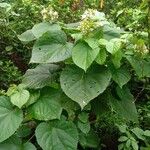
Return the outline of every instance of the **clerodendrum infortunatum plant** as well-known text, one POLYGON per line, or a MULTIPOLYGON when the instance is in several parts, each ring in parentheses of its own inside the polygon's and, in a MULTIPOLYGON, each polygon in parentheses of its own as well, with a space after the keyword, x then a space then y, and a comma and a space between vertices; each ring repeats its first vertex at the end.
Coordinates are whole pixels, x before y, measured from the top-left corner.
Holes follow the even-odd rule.
POLYGON ((137 54, 134 49, 127 48, 131 45, 132 47, 137 46, 130 42, 130 34, 117 27, 106 19, 104 13, 89 9, 84 13, 80 22, 69 24, 65 24, 58 22, 43 22, 35 25, 32 29, 28 30, 19 36, 19 39, 25 43, 32 41, 34 41, 30 63, 34 63, 38 66, 27 71, 23 78, 22 84, 10 88, 7 93, 8 96, 0 97, 0 128, 3 129, 0 133, 0 146, 5 148, 6 144, 10 143, 16 146, 24 147, 24 149, 36 149, 35 146, 28 142, 23 144, 21 142, 16 144, 13 140, 16 135, 13 135, 19 127, 24 125, 31 121, 34 121, 35 134, 37 142, 43 150, 76 150, 79 143, 82 147, 98 148, 99 144, 99 140, 98 137, 91 126, 91 121, 89 117, 92 111, 96 117, 100 115, 101 112, 113 109, 120 116, 125 120, 137 122, 137 113, 133 97, 127 85, 131 78, 131 70, 134 69, 138 78, 146 77, 150 77, 150 61, 148 61, 148 55, 144 53, 137 54))

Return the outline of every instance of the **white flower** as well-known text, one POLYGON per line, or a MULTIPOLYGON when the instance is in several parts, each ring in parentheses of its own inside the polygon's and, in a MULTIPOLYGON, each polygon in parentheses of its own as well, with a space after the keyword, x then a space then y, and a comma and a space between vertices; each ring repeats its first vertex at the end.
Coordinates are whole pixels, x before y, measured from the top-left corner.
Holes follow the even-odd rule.
POLYGON ((43 19, 44 20, 53 20, 53 21, 57 19, 58 19, 58 14, 55 10, 54 12, 54 9, 50 6, 46 8, 43 8, 43 10, 41 12, 43 19))
POLYGON ((98 27, 105 26, 103 25, 108 25, 110 24, 105 17, 105 14, 96 10, 92 9, 89 9, 85 10, 85 11, 81 17, 82 21, 80 22, 80 26, 78 27, 82 33, 86 34, 90 32, 91 31, 92 31, 98 27))
POLYGON ((47 13, 47 10, 44 8, 41 12, 42 16, 43 15, 47 13))

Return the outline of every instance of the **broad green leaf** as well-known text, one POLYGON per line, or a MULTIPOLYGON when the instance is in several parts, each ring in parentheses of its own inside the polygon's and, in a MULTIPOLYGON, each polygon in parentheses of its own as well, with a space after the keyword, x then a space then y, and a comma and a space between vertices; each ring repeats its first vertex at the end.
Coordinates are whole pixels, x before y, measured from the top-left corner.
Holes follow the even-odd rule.
POLYGON ((97 148, 99 144, 99 138, 93 130, 92 130, 87 134, 85 134, 81 132, 79 135, 79 139, 80 137, 79 141, 82 146, 82 147, 87 148, 85 147, 93 148, 97 148))
POLYGON ((23 120, 23 112, 17 108, 14 108, 10 101, 8 97, 0 96, 0 130, 1 128, 0 137, 0 142, 4 141, 5 140, 15 133, 15 132, 19 127, 21 123, 23 120))
POLYGON ((27 31, 18 36, 19 40, 24 41, 22 42, 27 42, 32 41, 36 39, 32 32, 32 30, 27 30, 27 31))
POLYGON ((121 117, 123 117, 123 119, 127 119, 125 120, 130 121, 138 122, 138 119, 136 107, 134 101, 134 99, 132 95, 129 90, 125 87, 124 86, 121 90, 118 86, 117 91, 117 93, 120 99, 119 100, 111 96, 111 94, 108 95, 108 97, 112 107, 117 114, 121 117))
POLYGON ((22 143, 21 138, 20 140, 17 136, 13 136, 11 137, 5 141, 1 143, 0 144, 0 150, 36 150, 36 148, 33 144, 29 142, 25 143, 22 143))
POLYGON ((122 89, 122 86, 126 84, 130 79, 131 77, 127 67, 121 67, 117 69, 114 67, 112 65, 110 69, 112 74, 112 78, 122 89))
POLYGON ((90 46, 86 42, 80 41, 74 46, 72 53, 72 57, 75 64, 81 68, 86 71, 90 66, 97 56, 99 52, 99 46, 98 48, 96 44, 96 48, 95 45, 92 43, 89 44, 91 45, 91 46, 90 46), (92 47, 91 48, 92 45, 95 48, 93 50, 92 47))
POLYGON ((106 52, 107 51, 103 48, 101 48, 96 58, 96 62, 101 65, 105 63, 107 55, 106 52))
POLYGON ((10 96, 10 99, 13 105, 14 104, 16 107, 17 105, 20 109, 24 104, 26 104, 30 96, 30 95, 29 91, 25 90, 19 90, 15 92, 15 93, 10 96))
POLYGON ((50 63, 59 62, 64 60, 70 57, 71 57, 71 50, 73 46, 73 44, 67 42, 67 38, 66 34, 62 31, 61 30, 59 31, 49 31, 44 34, 37 40, 33 47, 31 61, 30 59, 30 63, 50 63))
POLYGON ((130 63, 133 68, 138 76, 141 78, 142 77, 150 77, 150 61, 143 60, 139 58, 137 58, 130 56, 125 57, 127 58, 127 59, 130 63))
POLYGON ((38 144, 42 147, 43 150, 77 150, 78 137, 78 133, 76 127, 73 123, 68 121, 61 120, 59 121, 52 121, 48 123, 43 123, 39 124, 35 132, 38 144))
POLYGON ((29 114, 34 118, 38 120, 43 120, 48 121, 46 120, 60 119, 60 116, 62 112, 61 104, 60 106, 59 101, 59 91, 52 88, 47 88, 43 89, 44 94, 41 94, 41 95, 37 102, 31 106, 28 110, 29 114))
POLYGON ((33 29, 32 27, 32 32, 35 37, 38 38, 42 36, 42 35, 48 31, 50 31, 61 30, 60 26, 56 24, 51 24, 47 22, 44 22, 34 25, 33 29))
POLYGON ((111 75, 107 68, 99 66, 96 65, 86 72, 86 73, 81 69, 76 66, 73 65, 66 68, 65 69, 61 74, 60 79, 61 87, 67 96, 69 97, 76 102, 83 108, 93 99, 96 97, 106 89, 109 84, 111 77, 111 75))
POLYGON ((35 89, 41 88, 47 85, 50 85, 52 83, 57 71, 59 70, 59 66, 58 65, 50 64, 41 64, 36 67, 37 68, 27 70, 26 74, 25 74, 22 82, 25 86, 26 84, 26 87, 30 88, 35 89))

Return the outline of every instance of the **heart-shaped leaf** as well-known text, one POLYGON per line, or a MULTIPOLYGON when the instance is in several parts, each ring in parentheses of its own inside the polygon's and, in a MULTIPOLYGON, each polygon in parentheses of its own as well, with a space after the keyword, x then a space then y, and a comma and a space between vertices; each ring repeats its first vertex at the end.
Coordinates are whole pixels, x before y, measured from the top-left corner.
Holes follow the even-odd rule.
POLYGON ((78 137, 78 133, 75 125, 71 122, 61 120, 59 121, 52 121, 48 123, 41 123, 37 128, 35 132, 36 132, 36 136, 38 144, 43 148, 41 149, 48 150, 77 150, 78 137))
POLYGON ((81 107, 82 108, 87 105, 90 101, 96 97, 106 89, 109 84, 111 77, 111 75, 107 68, 99 66, 97 66, 97 65, 93 67, 86 73, 81 69, 73 65, 68 67, 62 72, 62 73, 60 77, 61 87, 67 96, 69 97, 80 105, 81 107))
POLYGON ((13 105, 14 103, 14 105, 19 107, 20 109, 26 102, 27 104, 28 98, 29 100, 30 95, 29 91, 23 89, 21 90, 15 91, 15 93, 10 96, 10 98, 13 105))
POLYGON ((23 115, 22 111, 17 108, 14 108, 10 101, 8 97, 1 96, 0 99, 0 130, 1 128, 0 137, 0 142, 4 141, 5 140, 15 133, 15 132, 18 128, 23 120, 23 115))
POLYGON ((93 43, 95 42, 92 42, 91 40, 87 42, 89 42, 89 44, 84 41, 80 41, 74 46, 72 54, 72 57, 75 64, 86 71, 95 59, 99 52, 99 47, 96 47, 98 46, 93 43), (93 50, 92 48, 93 46, 93 50))

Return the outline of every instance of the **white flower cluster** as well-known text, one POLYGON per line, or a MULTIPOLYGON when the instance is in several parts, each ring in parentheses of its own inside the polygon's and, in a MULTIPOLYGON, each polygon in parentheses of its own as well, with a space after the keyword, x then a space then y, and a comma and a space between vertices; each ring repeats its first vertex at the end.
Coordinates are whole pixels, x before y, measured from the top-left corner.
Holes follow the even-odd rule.
POLYGON ((145 44, 140 44, 142 45, 137 45, 135 48, 135 52, 141 54, 142 55, 146 55, 150 52, 149 51, 145 44))
POLYGON ((79 27, 78 27, 80 31, 84 34, 87 34, 95 29, 95 26, 94 21, 87 19, 83 19, 85 20, 81 21, 79 27))
POLYGON ((54 9, 50 6, 46 7, 48 8, 43 8, 43 10, 41 12, 43 19, 44 20, 52 20, 53 21, 58 19, 58 12, 54 11, 54 9))
POLYGON ((82 33, 85 34, 90 33, 88 32, 92 31, 98 27, 106 25, 109 25, 109 23, 105 17, 105 14, 96 10, 92 9, 87 9, 83 14, 81 17, 82 21, 80 23, 79 28, 82 33))

